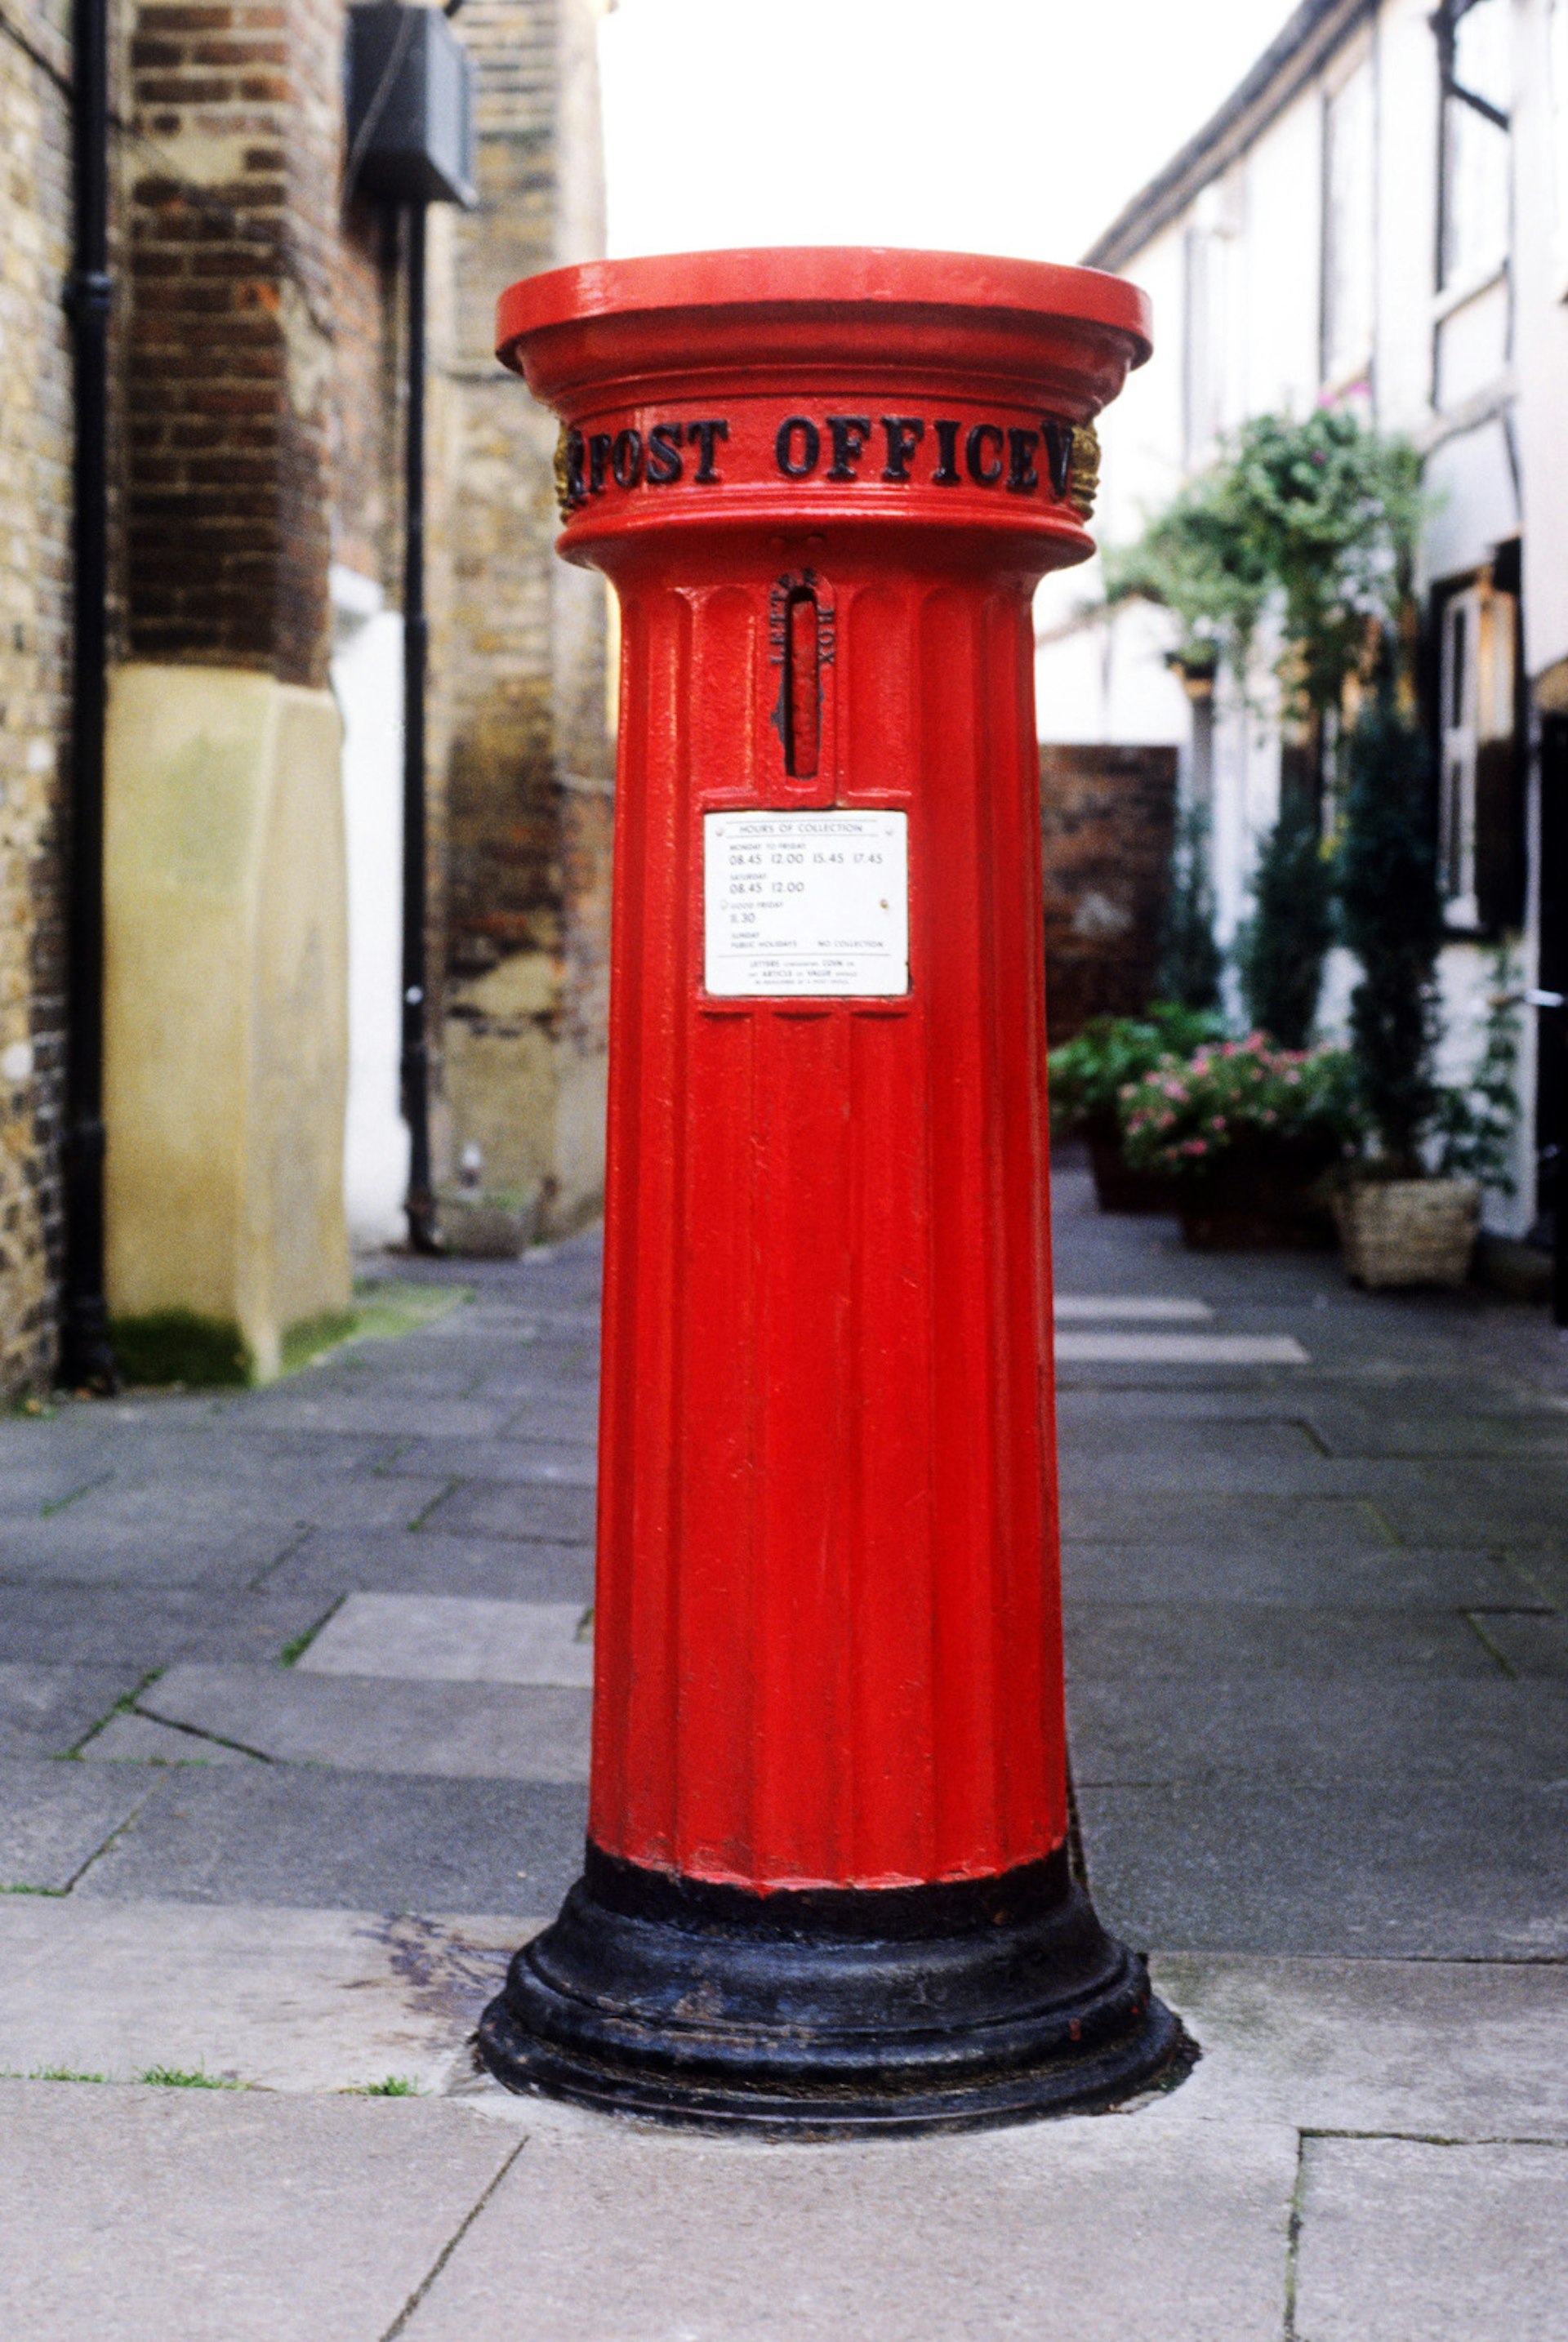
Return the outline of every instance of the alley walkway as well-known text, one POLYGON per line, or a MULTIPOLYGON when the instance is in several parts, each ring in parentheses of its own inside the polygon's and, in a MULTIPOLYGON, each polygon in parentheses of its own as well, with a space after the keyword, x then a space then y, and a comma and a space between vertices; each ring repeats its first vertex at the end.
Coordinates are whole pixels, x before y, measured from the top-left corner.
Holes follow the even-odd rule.
POLYGON ((1533 1311, 1466 1296, 1358 1296, 1332 1259, 1185 1255, 1167 1222, 1101 1219, 1070 1171, 1057 1203, 1062 1473, 1074 1771, 1087 1868, 1103 1916, 1141 1946, 1204 2052, 1181 2089, 1144 2107, 969 2139, 783 2149, 648 2134, 507 2096, 471 2073, 464 2039, 520 1934, 552 1912, 577 1865, 586 1797, 597 1253, 591 1238, 516 1266, 430 1268, 455 1306, 419 1333, 354 1345, 265 1393, 125 1400, 0 1420, 0 2327, 27 2342, 940 2342, 960 2335, 1071 2342, 1563 2342, 1568 2314, 1568 1346, 1533 1311))

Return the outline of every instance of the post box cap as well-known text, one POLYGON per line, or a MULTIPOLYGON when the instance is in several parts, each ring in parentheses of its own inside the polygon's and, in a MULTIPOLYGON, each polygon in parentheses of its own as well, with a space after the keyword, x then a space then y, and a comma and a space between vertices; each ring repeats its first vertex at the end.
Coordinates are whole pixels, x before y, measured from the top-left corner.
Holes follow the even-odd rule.
POLYGON ((508 287, 497 305, 497 355, 546 401, 570 394, 573 375, 584 362, 595 372, 607 357, 604 329, 614 329, 618 344, 629 329, 654 366, 680 348, 687 363, 736 358, 744 342, 754 363, 771 341, 781 356, 800 359, 814 327, 840 355, 854 355, 858 326, 885 347, 890 330, 909 329, 924 356, 936 356, 944 326, 964 338, 990 327, 1007 342, 1027 344, 1042 334, 1099 345, 1113 377, 1097 395, 1094 366, 1085 385, 1094 407, 1114 394, 1127 368, 1144 364, 1153 352, 1148 296, 1125 279, 1094 270, 980 255, 881 247, 786 246, 596 261, 535 275, 508 287), (680 321, 679 341, 667 345, 659 320, 668 327, 680 321))

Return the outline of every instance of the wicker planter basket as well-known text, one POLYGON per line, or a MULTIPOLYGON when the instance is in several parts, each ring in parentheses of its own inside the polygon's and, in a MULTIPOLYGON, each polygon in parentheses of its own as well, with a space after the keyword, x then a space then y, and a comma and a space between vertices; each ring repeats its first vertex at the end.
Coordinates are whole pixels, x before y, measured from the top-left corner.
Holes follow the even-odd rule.
POLYGON ((1351 1280, 1371 1289, 1431 1285, 1457 1287, 1467 1280, 1479 1226, 1480 1190, 1475 1182, 1463 1179, 1422 1178, 1350 1181, 1334 1194, 1334 1212, 1343 1259, 1351 1280))

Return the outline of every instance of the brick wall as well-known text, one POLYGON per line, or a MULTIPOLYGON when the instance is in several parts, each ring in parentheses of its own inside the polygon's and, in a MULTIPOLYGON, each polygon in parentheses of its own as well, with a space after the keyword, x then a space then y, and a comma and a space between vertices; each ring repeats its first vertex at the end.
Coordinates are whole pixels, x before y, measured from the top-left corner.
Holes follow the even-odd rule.
POLYGON ((342 205, 342 0, 142 0, 130 51, 135 147, 127 195, 131 318, 126 365, 128 649, 132 657, 264 667, 287 682, 323 686, 330 650, 327 574, 335 539, 355 567, 381 570, 391 555, 385 317, 388 259, 380 223, 368 206, 342 205))
POLYGON ((71 439, 69 358, 61 299, 70 238, 69 55, 54 9, 35 0, 9 0, 0 45, 0 154, 5 163, 5 235, 0 271, 0 1402, 47 1383, 55 1359, 60 1216, 58 1146, 64 1048, 64 969, 60 905, 64 756, 65 752, 71 439))
POLYGON ((1044 746, 1040 750, 1044 878, 1047 1022, 1053 1045, 1072 1037, 1090 1016, 1099 1014, 1136 1015, 1152 998, 1174 830, 1177 766, 1176 750, 1161 746, 1044 746))
POLYGON ((449 459, 463 485, 451 515, 452 600, 435 643, 448 722, 449 914, 445 1034, 451 1146, 479 1143, 494 1186, 538 1188, 546 1226, 568 1224, 597 1200, 595 1081, 603 1080, 614 750, 605 722, 604 586, 595 575, 568 569, 554 557, 554 422, 494 360, 494 304, 506 283, 542 268, 594 256, 603 249, 602 185, 594 49, 599 0, 468 0, 457 27, 476 65, 479 210, 454 223, 454 274, 445 408, 449 459))

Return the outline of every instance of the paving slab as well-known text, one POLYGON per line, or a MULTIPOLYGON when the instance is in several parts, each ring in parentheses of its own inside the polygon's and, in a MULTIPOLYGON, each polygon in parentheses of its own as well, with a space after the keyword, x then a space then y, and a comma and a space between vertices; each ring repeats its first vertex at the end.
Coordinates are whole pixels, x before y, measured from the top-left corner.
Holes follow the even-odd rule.
POLYGON ((326 1765, 347 1770, 535 1781, 587 1781, 591 1697, 586 1690, 474 1681, 401 1681, 391 1690, 383 1679, 305 1673, 296 1669, 181 1664, 163 1676, 137 1702, 143 1714, 225 1739, 280 1763, 326 1765))
POLYGON ((1568 1681, 1568 1618, 1559 1615, 1491 1613, 1478 1614, 1475 1626, 1503 1665, 1520 1676, 1547 1676, 1558 1681, 1568 1681))
POLYGON ((449 1435, 483 1438, 500 1433, 511 1410, 504 1404, 464 1397, 437 1397, 417 1393, 383 1395, 380 1391, 305 1390, 286 1382, 257 1396, 250 1402, 257 1426, 275 1429, 412 1436, 449 1435))
POLYGON ((1203 2055, 1182 2087, 1144 2110, 1147 2121, 1283 2121, 1302 2130, 1387 2132, 1485 2139, 1509 2136, 1568 2141, 1568 1968, 1554 1963, 1388 1961, 1373 1958, 1275 1958, 1156 1951, 1151 1963, 1155 1988, 1181 2015, 1203 2055))
POLYGON ((135 1667, 55 1666, 0 1660, 0 1756, 44 1756, 64 1755, 127 1693, 136 1688, 142 1671, 135 1667))
POLYGON ((595 1498, 591 1488, 542 1484, 490 1485, 478 1478, 459 1483, 427 1510, 421 1526, 445 1535, 469 1535, 592 1545, 595 1530, 595 1498))
POLYGON ((1508 1782, 1343 1782, 1330 1788, 1234 1777, 1174 1787, 1078 1787, 1078 1801, 1094 1897, 1103 1919, 1133 1944, 1210 1951, 1448 1960, 1568 1958, 1568 1895, 1564 1894, 1564 1847, 1568 1845, 1568 1784, 1536 1788, 1508 1782))
POLYGON ((1298 1547, 1285 1536, 1259 1531, 1240 1517, 1230 1539, 1214 1535, 1204 1542, 1137 1540, 1120 1543, 1064 1540, 1062 1557, 1064 1592, 1068 1599, 1134 1604, 1149 1601, 1276 1604, 1306 1608, 1492 1610, 1551 1609, 1551 1599, 1533 1577, 1499 1551, 1484 1548, 1429 1551, 1370 1544, 1360 1549, 1328 1552, 1298 1547))
POLYGON ((353 1593, 296 1661, 299 1672, 418 1680, 593 1688, 591 1613, 580 1603, 551 1604, 515 1603, 459 1597, 353 1593))
POLYGON ((1296 1675, 1278 1670, 1205 1679, 1158 1675, 1132 1679, 1075 1675, 1067 1702, 1074 1775, 1079 1783, 1195 1781, 1227 1775, 1302 1782, 1399 1781, 1409 1786, 1509 1778, 1526 1785, 1558 1781, 1568 1791, 1568 1685, 1508 1679, 1497 1671, 1481 1680, 1440 1676, 1296 1675))
POLYGON ((0 2082, 0 2322, 10 2335, 69 2342, 382 2342, 518 2147, 514 2138, 455 2107, 433 2103, 282 2097, 262 2093, 0 2082))
POLYGON ((140 1713, 124 1712, 112 1716, 78 1751, 84 1763, 125 1763, 160 1766, 197 1764, 253 1765, 265 1760, 225 1742, 161 1722, 140 1713))
POLYGON ((587 1797, 582 1786, 389 1776, 261 1764, 233 1768, 190 1766, 141 1773, 121 1765, 67 1768, 119 1788, 126 1805, 134 1805, 137 1781, 156 1783, 156 1793, 78 1880, 75 1896, 118 1900, 151 1898, 388 1910, 535 1914, 554 1911, 582 1867, 587 1797))
POLYGON ((510 1436, 481 1442, 449 1438, 415 1440, 406 1443, 384 1468, 390 1474, 484 1480, 493 1485, 554 1484, 592 1489, 596 1484, 596 1456, 594 1447, 582 1442, 545 1437, 510 1436))
POLYGON ((165 1429, 160 1425, 130 1424, 105 1430, 94 1443, 97 1470, 144 1486, 173 1480, 197 1482, 217 1478, 244 1486, 285 1484, 290 1475, 347 1476, 375 1468, 396 1454, 398 1439, 270 1429, 241 1407, 204 1424, 165 1429))
POLYGON ((302 1532, 288 1516, 258 1517, 236 1526, 219 1491, 208 1496, 208 1526, 172 1528, 141 1521, 131 1523, 97 1521, 76 1503, 45 1520, 8 1525, 0 1536, 0 1583, 242 1586, 283 1557, 302 1532))
POLYGON ((416 1531, 373 1536, 320 1530, 307 1536, 264 1581, 267 1594, 308 1600, 318 1618, 325 1606, 354 1588, 509 1600, 592 1600, 594 1581, 593 1547, 557 1541, 449 1534, 429 1527, 416 1531))
POLYGON ((1061 1516, 1064 1539, 1117 1544, 1166 1540, 1192 1546, 1211 1542, 1223 1550, 1243 1546, 1291 1556, 1314 1553, 1345 1557, 1384 1551, 1398 1543, 1365 1499, 1358 1496, 1273 1497, 1219 1490, 1124 1489, 1109 1479, 1096 1489, 1064 1488, 1061 1516))
POLYGON ((1152 1365, 1193 1366, 1304 1366, 1311 1364, 1309 1353, 1293 1336, 1279 1334, 1204 1334, 1156 1331, 1104 1331, 1073 1326, 1056 1334, 1055 1355, 1064 1364, 1152 1365))
POLYGON ((1214 1311, 1203 1300, 1160 1296, 1113 1295, 1101 1296, 1057 1294, 1054 1297, 1054 1315, 1056 1325, 1095 1324, 1112 1320, 1154 1326, 1213 1321, 1214 1311))
POLYGON ((598 1403, 596 1384, 571 1396, 563 1393, 561 1386, 542 1375, 513 1374, 498 1370, 484 1374, 475 1386, 475 1396, 507 1402, 510 1411, 507 1437, 511 1439, 555 1441, 595 1447, 598 1435, 598 1403))
POLYGON ((129 1668, 140 1675, 183 1656, 234 1660, 274 1658, 303 1632, 319 1624, 330 1601, 314 1589, 296 1591, 98 1586, 0 1586, 0 1656, 9 1660, 129 1668))
POLYGON ((542 2107, 529 2116, 527 2144, 408 2322, 408 2342, 932 2342, 972 2336, 994 2342, 1279 2342, 1296 2145, 1289 2127, 1241 2125, 1167 2132, 1128 2119, 1071 2119, 979 2137, 803 2148, 660 2137, 542 2107))
POLYGON ((430 1917, 237 1904, 214 1907, 167 1901, 127 1902, 18 1897, 0 1898, 0 2074, 26 2076, 60 2069, 131 2082, 156 2066, 285 2092, 358 2090, 395 2078, 425 2094, 438 2094, 469 2058, 468 2039, 485 2004, 502 1984, 508 1958, 534 1924, 512 1916, 430 1917))
POLYGON ((96 1449, 36 1455, 30 1458, 15 1452, 4 1426, 0 1424, 0 1531, 14 1518, 35 1517, 63 1506, 93 1487, 109 1468, 96 1449))
POLYGON ((70 1517, 85 1533, 95 1527, 104 1534, 148 1529, 186 1538, 220 1520, 229 1535, 276 1539, 279 1524, 368 1529, 408 1528, 445 1492, 450 1481, 444 1476, 347 1476, 296 1467, 281 1477, 274 1488, 237 1474, 229 1486, 202 1477, 186 1484, 178 1474, 147 1484, 121 1476, 96 1487, 70 1508, 70 1517))
POLYGON ((1424 2140, 1311 2138, 1305 2144, 1296 2300, 1297 2330, 1311 2342, 1561 2342, 1568 2326, 1563 2238, 1568 2236, 1568 2149, 1523 2144, 1438 2144, 1424 2140))
POLYGON ((1066 1665, 1070 1679, 1101 1678, 1132 1687, 1149 1677, 1165 1676, 1194 1680, 1284 1672, 1298 1676, 1383 1676, 1393 1673, 1490 1677, 1504 1672, 1489 1620, 1484 1642, 1463 1614, 1453 1611, 1353 1609, 1227 1602, 1113 1604, 1073 1600, 1064 1608, 1066 1665))
POLYGON ((147 1776, 110 1775, 77 1763, 0 1759, 0 1889, 60 1894, 67 1891, 91 1861, 157 1790, 159 1784, 147 1776))
POLYGON ((1315 1395, 1303 1402, 1301 1411, 1328 1451, 1349 1458, 1399 1456, 1434 1458, 1447 1465, 1463 1458, 1568 1458, 1568 1419, 1553 1409, 1538 1406, 1504 1411, 1483 1406, 1398 1409, 1315 1395))

